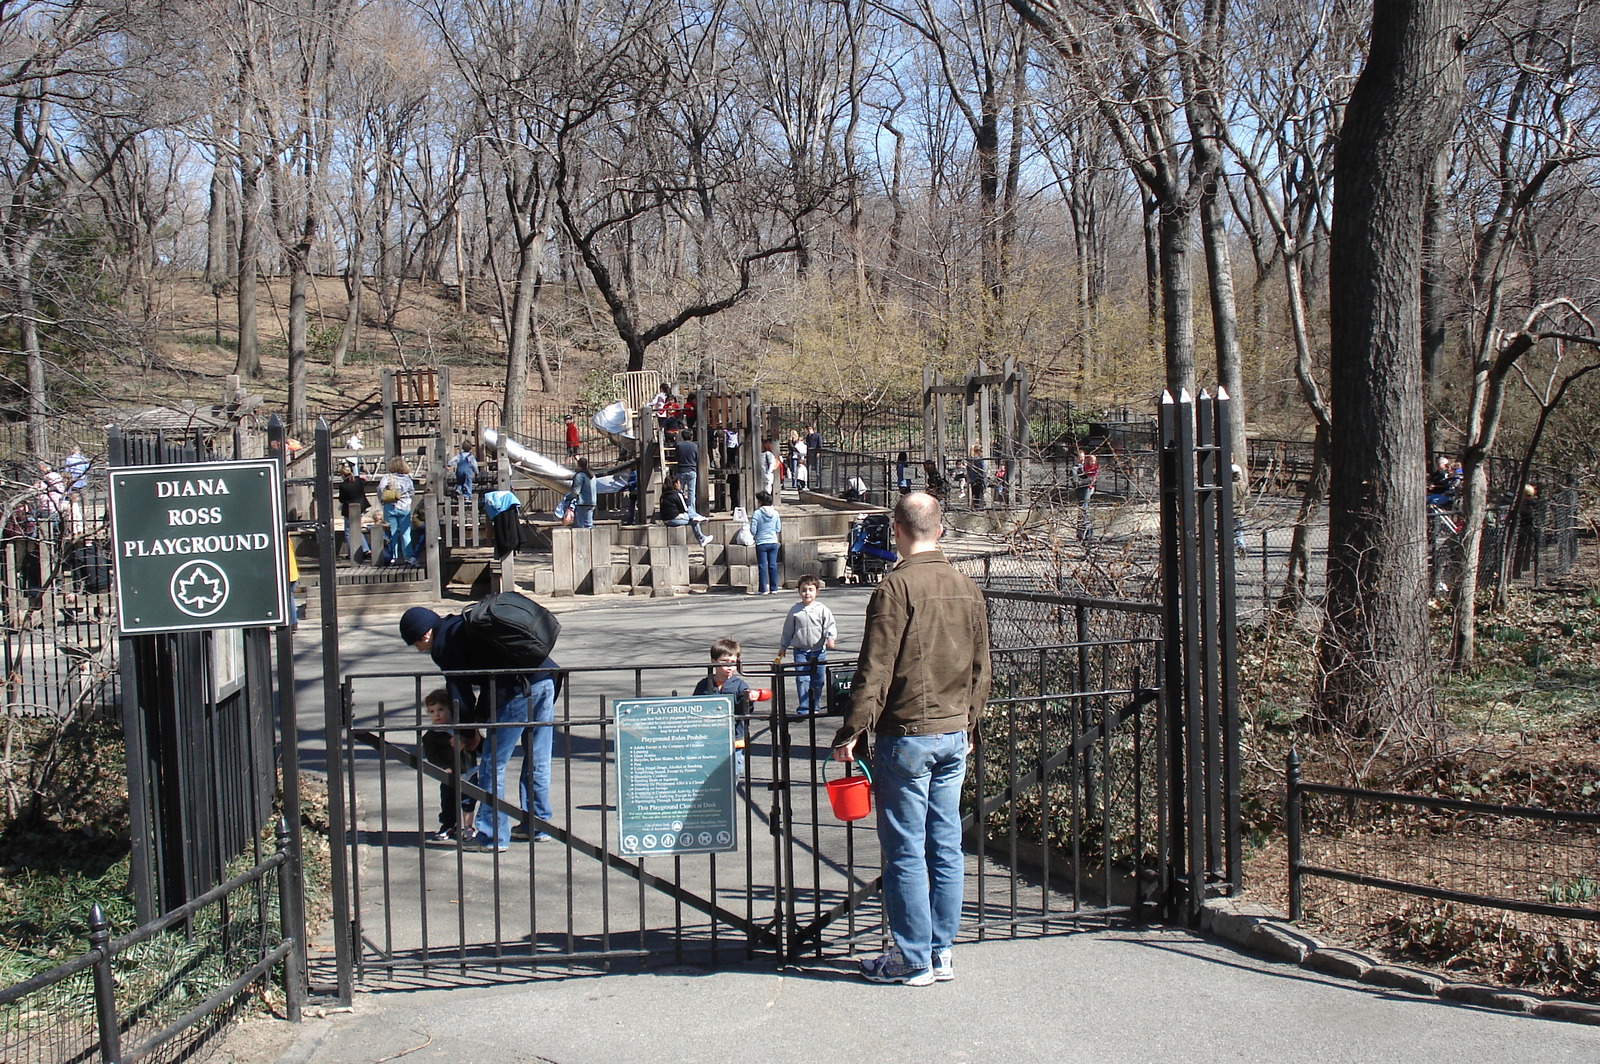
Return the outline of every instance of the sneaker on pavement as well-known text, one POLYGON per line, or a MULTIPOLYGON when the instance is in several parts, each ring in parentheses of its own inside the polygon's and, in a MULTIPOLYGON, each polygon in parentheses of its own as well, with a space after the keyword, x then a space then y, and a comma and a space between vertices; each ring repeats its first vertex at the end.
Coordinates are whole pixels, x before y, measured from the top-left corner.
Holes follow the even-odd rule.
POLYGON ((950 981, 954 979, 953 964, 953 952, 951 948, 934 949, 932 956, 932 973, 935 981, 950 981))
POLYGON ((489 837, 484 835, 478 835, 473 844, 466 848, 479 852, 492 853, 505 853, 509 851, 509 845, 495 845, 489 837))
POLYGON ((896 948, 876 957, 861 961, 861 973, 864 978, 874 983, 899 984, 911 986, 928 986, 936 980, 932 969, 913 969, 905 961, 900 950, 896 948))
POLYGON ((457 836, 456 829, 450 828, 443 828, 428 836, 428 841, 437 844, 446 844, 454 841, 457 836))
POLYGON ((524 842, 529 841, 530 833, 527 826, 519 824, 512 827, 510 831, 510 839, 515 842, 524 842))

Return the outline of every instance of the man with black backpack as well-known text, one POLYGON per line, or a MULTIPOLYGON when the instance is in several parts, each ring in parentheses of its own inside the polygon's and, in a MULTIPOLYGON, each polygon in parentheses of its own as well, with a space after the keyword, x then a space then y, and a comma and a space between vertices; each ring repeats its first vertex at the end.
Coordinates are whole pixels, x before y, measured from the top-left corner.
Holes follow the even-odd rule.
MULTIPOLYGON (((543 606, 513 592, 488 596, 459 615, 443 616, 425 607, 412 607, 403 614, 399 626, 402 639, 418 651, 428 653, 443 672, 460 722, 502 725, 532 722, 534 728, 488 727, 478 771, 478 785, 496 797, 505 795, 505 770, 519 739, 524 751, 524 766, 519 785, 519 809, 530 809, 535 817, 547 823, 553 815, 549 791, 557 665, 548 656, 559 633, 559 623, 543 606)), ((511 816, 486 802, 480 803, 475 820, 476 836, 465 848, 505 853, 512 838, 511 816)), ((536 842, 550 837, 542 831, 532 834, 536 842)))

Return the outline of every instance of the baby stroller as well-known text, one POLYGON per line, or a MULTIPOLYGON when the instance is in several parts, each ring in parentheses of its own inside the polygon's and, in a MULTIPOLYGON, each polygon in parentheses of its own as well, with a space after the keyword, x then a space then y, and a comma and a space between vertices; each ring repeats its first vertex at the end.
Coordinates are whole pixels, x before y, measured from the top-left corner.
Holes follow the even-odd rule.
POLYGON ((888 514, 866 514, 852 524, 847 557, 847 569, 856 582, 876 582, 897 561, 888 514))

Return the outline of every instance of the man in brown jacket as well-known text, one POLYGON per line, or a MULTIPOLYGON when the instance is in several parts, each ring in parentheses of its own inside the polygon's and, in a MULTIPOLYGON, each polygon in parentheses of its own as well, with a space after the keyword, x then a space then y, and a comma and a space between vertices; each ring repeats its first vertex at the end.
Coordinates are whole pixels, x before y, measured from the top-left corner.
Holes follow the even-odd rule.
POLYGON ((880 583, 869 603, 850 710, 833 742, 835 761, 852 761, 865 731, 875 733, 874 773, 886 911, 894 949, 862 962, 862 975, 870 981, 918 986, 953 979, 952 944, 960 922, 964 873, 959 801, 971 735, 988 696, 991 678, 986 607, 979 587, 951 566, 937 545, 943 532, 939 502, 926 492, 913 492, 899 499, 891 523, 900 561, 880 583))

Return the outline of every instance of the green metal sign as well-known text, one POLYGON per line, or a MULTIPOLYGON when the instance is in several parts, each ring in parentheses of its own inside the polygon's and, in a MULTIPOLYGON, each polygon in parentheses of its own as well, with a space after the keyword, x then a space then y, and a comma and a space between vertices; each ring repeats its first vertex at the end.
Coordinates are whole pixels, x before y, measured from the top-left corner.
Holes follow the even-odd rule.
POLYGON ((124 635, 235 627, 275 626, 287 623, 287 577, 280 463, 272 460, 120 468, 110 471, 110 510, 119 626, 124 635))
POLYGON ((618 727, 616 745, 620 851, 623 855, 646 856, 734 851, 738 846, 735 810, 735 780, 733 764, 733 703, 725 695, 693 698, 617 700, 613 702, 618 727))

